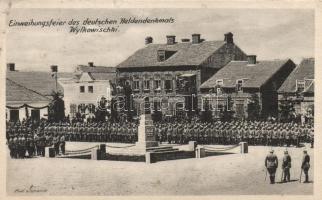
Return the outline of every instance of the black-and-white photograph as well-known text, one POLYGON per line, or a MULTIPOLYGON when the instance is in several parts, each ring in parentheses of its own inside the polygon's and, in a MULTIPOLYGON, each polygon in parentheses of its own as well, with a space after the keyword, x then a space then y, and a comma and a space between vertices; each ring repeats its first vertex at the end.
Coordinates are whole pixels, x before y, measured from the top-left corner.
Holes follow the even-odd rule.
POLYGON ((314 167, 314 111, 315 31, 315 10, 306 8, 286 9, 267 8, 263 9, 249 8, 238 9, 220 8, 65 8, 9 8, 6 18, 6 33, 5 102, 6 146, 6 195, 11 196, 138 196, 269 195, 312 195, 315 182, 314 167))

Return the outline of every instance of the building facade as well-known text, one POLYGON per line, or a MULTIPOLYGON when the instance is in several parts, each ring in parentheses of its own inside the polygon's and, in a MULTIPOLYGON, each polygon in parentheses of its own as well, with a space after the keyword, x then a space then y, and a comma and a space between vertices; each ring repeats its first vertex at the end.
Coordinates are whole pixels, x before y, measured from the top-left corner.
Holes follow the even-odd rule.
POLYGON ((301 118, 301 123, 308 122, 312 122, 314 115, 314 72, 315 58, 304 58, 301 62, 297 67, 290 75, 283 84, 278 91, 279 105, 287 100, 292 102, 295 110, 295 114, 301 118))
POLYGON ((12 121, 22 120, 24 119, 31 118, 34 120, 38 120, 42 118, 48 118, 48 106, 52 99, 52 93, 56 91, 57 92, 63 93, 63 88, 58 84, 56 84, 55 77, 68 77, 72 75, 69 73, 57 73, 57 66, 55 66, 56 70, 54 74, 52 72, 36 71, 22 71, 16 70, 15 63, 7 63, 6 80, 6 119, 12 121))
POLYGON ((186 107, 197 109, 199 90, 199 86, 225 65, 232 60, 246 60, 246 54, 233 42, 233 33, 226 33, 223 41, 207 41, 201 38, 200 34, 193 34, 191 39, 183 39, 178 43, 175 36, 166 36, 166 44, 154 44, 152 37, 147 37, 145 43, 145 47, 139 50, 117 66, 117 78, 120 84, 126 84, 131 87, 134 101, 141 102, 147 102, 151 105, 152 111, 156 109, 161 111, 167 115, 174 115, 179 108, 186 107))
POLYGON ((80 65, 75 68, 74 74, 72 78, 60 78, 58 81, 62 86, 64 90, 65 114, 70 116, 71 118, 75 117, 78 112, 82 118, 94 117, 95 110, 97 109, 98 104, 103 98, 107 101, 111 101, 111 96, 112 88, 111 81, 115 80, 116 69, 112 67, 95 66, 91 61, 88 66, 84 65, 80 65))
POLYGON ((202 97, 202 102, 206 102, 211 105, 211 109, 215 117, 218 117, 219 113, 225 109, 233 112, 235 118, 246 119, 249 117, 248 108, 251 103, 258 102, 258 111, 262 117, 276 116, 278 112, 278 98, 277 91, 282 84, 295 67, 295 65, 292 60, 279 60, 257 61, 255 55, 249 55, 247 61, 232 61, 220 70, 200 87, 203 94, 202 97))

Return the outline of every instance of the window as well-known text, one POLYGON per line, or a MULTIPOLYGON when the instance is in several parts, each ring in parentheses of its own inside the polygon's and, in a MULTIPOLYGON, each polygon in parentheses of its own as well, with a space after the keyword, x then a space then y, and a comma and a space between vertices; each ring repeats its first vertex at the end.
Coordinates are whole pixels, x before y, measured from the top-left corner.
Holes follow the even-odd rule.
POLYGON ((144 90, 150 90, 150 80, 144 80, 144 90))
POLYGON ((31 119, 37 121, 41 120, 40 119, 40 110, 36 109, 32 109, 31 112, 31 119))
POLYGON ((216 85, 223 86, 223 79, 219 79, 217 80, 216 81, 216 85))
POLYGON ((10 110, 10 121, 15 122, 19 120, 19 110, 10 110))
POLYGON ((80 86, 80 93, 84 93, 85 91, 85 87, 84 86, 80 86))
POLYGON ((158 58, 158 62, 160 62, 164 61, 166 57, 165 56, 165 51, 163 50, 158 50, 157 54, 158 58))
POLYGON ((134 91, 138 91, 140 89, 139 84, 139 80, 134 80, 133 83, 133 89, 134 91))
POLYGON ((88 91, 89 93, 93 93, 93 86, 88 86, 88 91))
POLYGON ((70 104, 70 111, 71 117, 75 117, 76 115, 77 109, 75 108, 77 108, 76 104, 70 104))
POLYGON ((154 89, 157 91, 161 91, 161 80, 154 80, 154 89))
POLYGON ((78 107, 78 112, 81 113, 85 113, 87 106, 84 104, 79 104, 78 107))
POLYGON ((172 90, 172 80, 165 80, 165 90, 168 92, 172 90))
POLYGON ((242 91, 243 80, 237 80, 236 85, 236 90, 238 91, 242 91))
POLYGON ((217 88, 216 93, 218 95, 222 95, 222 89, 221 88, 217 88))
POLYGON ((94 104, 90 104, 89 103, 88 108, 89 113, 95 113, 95 105, 94 104))
POLYGON ((305 81, 301 80, 296 80, 296 91, 299 92, 303 92, 305 88, 305 81))

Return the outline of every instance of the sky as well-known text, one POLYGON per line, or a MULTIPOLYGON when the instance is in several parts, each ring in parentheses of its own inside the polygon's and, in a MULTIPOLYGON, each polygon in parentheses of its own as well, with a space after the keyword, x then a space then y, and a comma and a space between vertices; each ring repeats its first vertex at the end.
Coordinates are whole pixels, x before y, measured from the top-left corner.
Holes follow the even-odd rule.
POLYGON ((175 35, 178 42, 183 38, 191 38, 191 34, 199 33, 204 40, 223 40, 225 33, 230 32, 234 33, 234 41, 245 53, 257 55, 257 60, 265 60, 290 58, 296 63, 300 62, 303 57, 314 57, 314 10, 306 9, 202 9, 12 9, 9 14, 7 20, 27 21, 31 19, 35 21, 53 19, 58 20, 83 20, 87 18, 96 19, 118 19, 122 17, 153 18, 174 18, 175 22, 171 24, 139 24, 119 25, 119 31, 115 33, 97 33, 75 34, 69 33, 69 26, 45 28, 33 27, 8 27, 6 44, 7 56, 7 63, 16 63, 16 69, 22 71, 49 71, 51 65, 58 65, 60 71, 69 72, 74 71, 75 66, 92 62, 99 66, 115 66, 123 61, 137 50, 144 47, 145 38, 149 36, 153 37, 153 43, 166 43, 166 35, 175 35))

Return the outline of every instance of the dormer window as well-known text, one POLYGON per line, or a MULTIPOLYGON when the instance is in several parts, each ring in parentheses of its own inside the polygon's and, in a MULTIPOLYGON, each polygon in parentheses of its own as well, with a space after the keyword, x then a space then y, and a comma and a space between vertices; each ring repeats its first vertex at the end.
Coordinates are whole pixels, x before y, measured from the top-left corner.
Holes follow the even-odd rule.
POLYGON ((175 51, 159 50, 157 52, 157 58, 158 62, 162 62, 166 60, 170 57, 175 53, 176 53, 175 51))
POLYGON ((216 81, 216 85, 223 86, 223 79, 219 79, 217 80, 216 81))
POLYGON ((237 91, 242 91, 243 81, 244 80, 240 79, 236 81, 236 91, 239 92, 237 91))
POLYGON ((158 50, 158 61, 161 62, 165 60, 166 59, 165 56, 165 51, 163 50, 158 50))
POLYGON ((296 80, 296 91, 299 92, 303 92, 305 89, 305 81, 303 80, 296 80))

